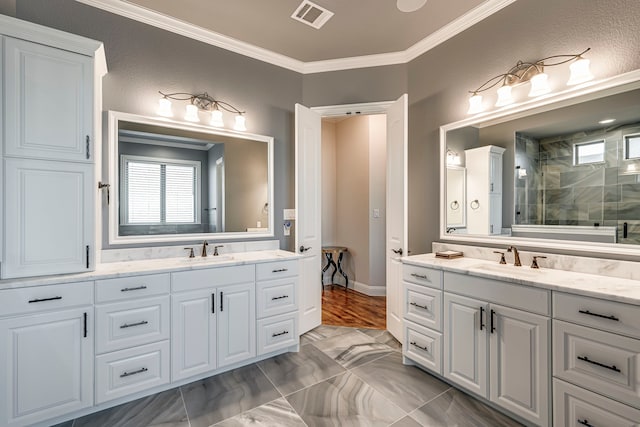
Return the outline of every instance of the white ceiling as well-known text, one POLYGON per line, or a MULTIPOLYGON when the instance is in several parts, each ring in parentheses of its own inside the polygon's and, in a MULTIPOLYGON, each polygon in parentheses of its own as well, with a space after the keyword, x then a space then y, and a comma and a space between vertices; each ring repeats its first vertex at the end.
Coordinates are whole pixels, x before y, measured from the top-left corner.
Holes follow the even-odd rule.
POLYGON ((311 0, 336 14, 319 30, 294 20, 290 16, 300 4, 301 0, 106 0, 77 0, 82 2, 252 57, 303 73, 405 63, 511 3, 516 0, 428 0, 424 6, 415 12, 406 13, 398 10, 395 0, 311 0))

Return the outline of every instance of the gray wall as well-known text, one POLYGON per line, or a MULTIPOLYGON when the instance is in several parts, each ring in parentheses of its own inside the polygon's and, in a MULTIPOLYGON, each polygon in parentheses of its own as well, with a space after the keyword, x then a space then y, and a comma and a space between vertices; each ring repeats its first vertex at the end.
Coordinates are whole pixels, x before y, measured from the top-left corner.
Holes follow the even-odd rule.
POLYGON ((294 207, 293 180, 294 162, 293 127, 293 111, 295 103, 302 101, 302 78, 300 74, 255 60, 70 0, 19 0, 16 9, 16 17, 104 42, 109 72, 103 80, 103 109, 146 115, 155 115, 159 91, 199 93, 205 91, 246 111, 248 132, 274 136, 275 140, 274 155, 275 200, 274 205, 275 233, 283 248, 293 248, 293 236, 284 238, 282 228, 282 209, 294 207))
POLYGON ((149 115, 155 104, 157 90, 207 91, 247 110, 250 131, 276 136, 276 177, 275 212, 276 232, 284 248, 292 247, 292 240, 281 236, 282 208, 293 206, 293 133, 292 111, 294 104, 301 101, 310 106, 397 99, 404 92, 409 93, 409 249, 416 253, 430 251, 432 241, 439 239, 439 126, 466 118, 468 93, 492 76, 502 73, 520 59, 531 60, 558 53, 579 52, 590 46, 593 73, 600 78, 640 68, 640 2, 636 0, 520 0, 407 64, 307 75, 303 76, 141 24, 68 0, 20 0, 17 4, 17 17, 104 41, 110 72, 105 80, 105 108, 149 115))

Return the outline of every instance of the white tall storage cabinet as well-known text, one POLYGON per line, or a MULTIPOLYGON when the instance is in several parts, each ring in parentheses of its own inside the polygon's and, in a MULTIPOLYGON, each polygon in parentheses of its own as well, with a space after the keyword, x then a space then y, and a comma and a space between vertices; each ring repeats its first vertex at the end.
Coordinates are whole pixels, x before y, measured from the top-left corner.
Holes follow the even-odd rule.
POLYGON ((0 15, 2 50, 2 80, 4 107, 2 112, 3 198, 2 261, 1 278, 10 278, 79 272, 93 269, 95 262, 96 220, 95 216, 96 170, 94 159, 97 138, 101 133, 101 78, 106 72, 102 43, 0 15))
POLYGON ((469 234, 489 235, 501 234, 502 224, 502 165, 504 148, 489 145, 477 148, 465 150, 465 160, 467 171, 467 229, 469 234))

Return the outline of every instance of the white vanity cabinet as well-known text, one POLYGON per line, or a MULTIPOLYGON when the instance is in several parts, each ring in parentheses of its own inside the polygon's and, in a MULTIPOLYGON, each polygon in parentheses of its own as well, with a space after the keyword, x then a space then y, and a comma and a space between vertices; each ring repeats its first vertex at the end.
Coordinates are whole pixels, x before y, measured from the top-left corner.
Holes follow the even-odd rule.
POLYGON ((92 406, 94 397, 93 378, 94 367, 93 287, 93 282, 76 283, 33 287, 0 291, 0 320, 0 338, 3 342, 0 359, 0 426, 25 426, 92 406))
POLYGON ((3 42, 1 72, 4 105, 0 125, 3 136, 2 152, 4 173, 1 182, 3 197, 0 215, 4 217, 1 278, 10 278, 80 272, 94 269, 95 249, 95 219, 94 210, 97 181, 95 176, 94 154, 97 150, 95 140, 101 133, 101 78, 107 72, 101 43, 0 15, 0 36, 3 42))
POLYGON ((550 292, 545 290, 519 286, 503 282, 461 274, 444 272, 444 303, 444 377, 497 404, 522 418, 541 426, 548 426, 550 422, 550 361, 549 356, 551 323, 550 316, 550 292))
POLYGON ((298 290, 299 282, 298 275, 299 269, 297 260, 282 261, 260 264, 256 265, 256 280, 257 346, 257 352, 259 356, 290 347, 298 344, 298 290))
POLYGON ((172 379, 176 380, 215 370, 220 367, 254 357, 256 353, 255 296, 255 265, 243 265, 172 273, 172 379))
POLYGON ((469 234, 489 235, 502 233, 502 159, 505 149, 500 147, 490 145, 477 148, 465 150, 466 182, 467 193, 466 198, 467 229, 469 234))
POLYGON ((617 427, 637 426, 640 417, 640 306, 558 292, 554 292, 553 325, 554 361, 553 365, 554 385, 554 425, 558 427, 573 426, 575 422, 584 421, 596 427, 603 425, 617 427))
POLYGON ((95 380, 96 392, 96 403, 102 403, 170 382, 170 352, 169 348, 170 326, 170 274, 150 275, 100 280, 96 281, 96 303, 95 307, 96 321, 96 376, 95 380))
POLYGON ((409 265, 404 265, 402 273, 403 283, 403 317, 404 321, 403 348, 403 355, 405 360, 412 360, 438 374, 442 374, 442 272, 428 268, 409 265))

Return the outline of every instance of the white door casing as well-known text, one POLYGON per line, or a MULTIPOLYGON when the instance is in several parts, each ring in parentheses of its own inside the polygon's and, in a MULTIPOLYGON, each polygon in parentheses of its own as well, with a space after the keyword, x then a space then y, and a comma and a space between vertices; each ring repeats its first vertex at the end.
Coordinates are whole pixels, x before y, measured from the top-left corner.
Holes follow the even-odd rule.
POLYGON ((300 262, 300 316, 299 333, 303 334, 321 324, 321 309, 322 295, 321 272, 322 264, 321 255, 321 118, 319 114, 297 103, 295 109, 295 206, 296 210, 295 241, 296 250, 305 256, 300 262))
POLYGON ((401 257, 407 254, 407 205, 408 117, 408 96, 405 94, 387 108, 387 169, 386 210, 387 214, 386 233, 386 284, 387 306, 387 329, 397 340, 402 341, 402 326, 401 257))

